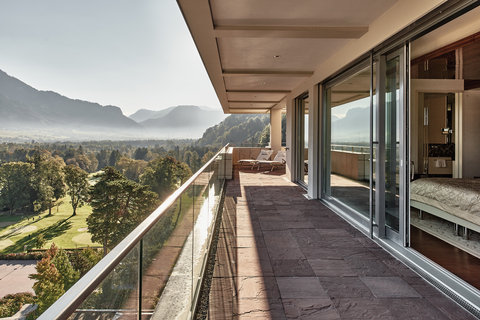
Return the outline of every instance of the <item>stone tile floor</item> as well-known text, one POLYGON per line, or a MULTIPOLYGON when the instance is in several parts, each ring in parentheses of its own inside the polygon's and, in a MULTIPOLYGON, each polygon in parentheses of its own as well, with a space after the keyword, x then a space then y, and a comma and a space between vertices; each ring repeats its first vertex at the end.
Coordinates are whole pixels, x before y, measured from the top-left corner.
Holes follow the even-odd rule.
POLYGON ((224 319, 436 319, 476 319, 472 315, 426 282, 407 267, 390 255, 361 233, 316 200, 307 200, 303 195, 304 191, 278 173, 236 172, 234 180, 228 182, 222 223, 217 247, 216 260, 210 293, 208 317, 213 320, 224 319))

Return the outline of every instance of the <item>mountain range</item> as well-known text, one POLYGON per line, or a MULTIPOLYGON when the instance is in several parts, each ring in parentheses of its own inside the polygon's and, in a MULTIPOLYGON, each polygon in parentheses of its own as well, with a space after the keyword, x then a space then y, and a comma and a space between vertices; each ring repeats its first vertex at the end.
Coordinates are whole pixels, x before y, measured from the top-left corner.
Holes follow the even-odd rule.
POLYGON ((192 136, 201 136, 206 129, 222 121, 226 117, 221 110, 215 111, 201 108, 201 107, 190 105, 180 105, 157 111, 142 109, 131 115, 130 118, 136 121, 149 132, 160 132, 166 130, 176 130, 180 129, 188 131, 192 136))
POLYGON ((349 110, 347 112, 343 118, 332 116, 331 131, 331 139, 332 143, 359 143, 363 142, 368 143, 370 132, 369 128, 370 118, 369 110, 367 108, 357 107, 349 110))
POLYGON ((38 139, 57 140, 68 140, 105 139, 118 140, 134 138, 154 138, 158 139, 173 138, 198 138, 209 127, 223 120, 226 116, 220 111, 213 111, 195 106, 174 106, 158 111, 142 109, 133 114, 129 117, 125 116, 119 107, 109 105, 103 106, 97 103, 68 98, 52 91, 40 91, 15 78, 0 70, 0 137, 24 136, 38 139))

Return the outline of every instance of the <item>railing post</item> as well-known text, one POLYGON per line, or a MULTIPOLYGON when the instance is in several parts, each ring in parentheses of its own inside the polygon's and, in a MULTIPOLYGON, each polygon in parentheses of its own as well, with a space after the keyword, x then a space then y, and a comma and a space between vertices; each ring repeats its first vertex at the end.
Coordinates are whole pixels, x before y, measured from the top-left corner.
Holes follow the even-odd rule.
POLYGON ((141 320, 142 316, 142 295, 143 287, 142 289, 143 280, 142 282, 143 272, 143 237, 140 241, 139 246, 139 258, 138 269, 139 267, 138 274, 138 282, 139 280, 138 289, 138 320, 141 320))

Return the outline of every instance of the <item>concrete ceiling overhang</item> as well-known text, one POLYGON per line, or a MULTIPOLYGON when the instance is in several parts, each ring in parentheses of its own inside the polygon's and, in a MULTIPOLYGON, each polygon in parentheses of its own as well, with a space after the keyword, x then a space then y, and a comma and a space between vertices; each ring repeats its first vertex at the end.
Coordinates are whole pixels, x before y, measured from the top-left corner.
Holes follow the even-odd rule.
POLYGON ((351 42, 360 38, 369 31, 369 25, 398 1, 394 0, 301 0, 297 1, 285 0, 247 0, 237 1, 215 0, 177 0, 216 92, 225 113, 258 113, 267 112, 272 108, 284 108, 287 95, 300 85, 313 76, 320 64, 334 56, 336 52, 351 42))

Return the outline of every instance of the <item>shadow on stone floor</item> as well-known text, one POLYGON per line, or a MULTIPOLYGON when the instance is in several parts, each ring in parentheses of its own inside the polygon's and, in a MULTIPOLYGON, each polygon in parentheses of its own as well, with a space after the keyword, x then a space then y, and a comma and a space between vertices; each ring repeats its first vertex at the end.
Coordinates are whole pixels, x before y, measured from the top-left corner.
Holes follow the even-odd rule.
POLYGON ((422 279, 407 267, 379 247, 362 233, 350 225, 318 201, 306 199, 303 195, 305 191, 289 181, 283 175, 272 175, 249 171, 236 171, 234 180, 228 182, 211 288, 208 319, 420 319, 475 319, 471 315, 422 279))

